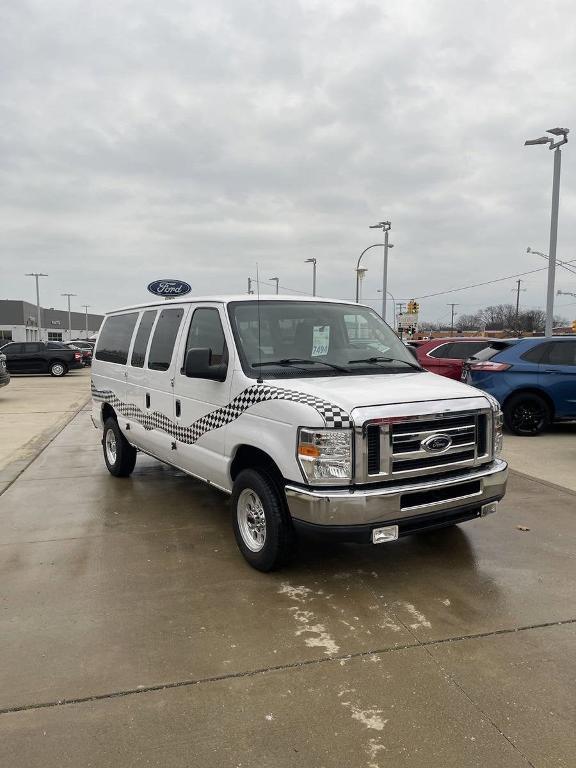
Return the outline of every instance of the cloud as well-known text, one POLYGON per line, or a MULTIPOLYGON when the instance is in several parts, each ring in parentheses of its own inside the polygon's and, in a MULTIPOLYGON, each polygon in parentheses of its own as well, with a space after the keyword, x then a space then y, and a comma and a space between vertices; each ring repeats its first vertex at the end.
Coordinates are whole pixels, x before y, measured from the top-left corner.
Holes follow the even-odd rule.
MULTIPOLYGON (((50 273, 42 287, 45 304, 57 306, 65 289, 103 310, 144 298, 147 280, 166 275, 188 279, 196 293, 242 292, 258 261, 262 278, 278 275, 285 286, 310 291, 311 276, 306 257, 318 258, 318 287, 322 295, 353 298, 356 256, 375 239, 368 225, 384 218, 393 221, 389 287, 398 300, 542 266, 524 252, 527 245, 547 251, 552 159, 545 147, 523 148, 523 140, 557 124, 576 127, 574 102, 576 34, 569 2, 507 4, 409 0, 386 3, 321 0, 293 2, 242 0, 199 2, 132 0, 98 2, 23 0, 0 11, 0 194, 2 298, 31 298, 34 286, 22 273, 36 269, 50 273)), ((514 282, 422 301, 423 315, 430 319, 448 316, 447 301, 458 301, 462 312, 473 312, 479 305, 509 301, 514 282)), ((569 142, 563 154, 559 257, 572 258, 576 157, 569 142)), ((365 297, 378 301, 382 252, 374 248, 366 257, 365 297)), ((544 305, 545 272, 527 278, 522 301, 534 307, 544 305)), ((558 286, 575 291, 573 275, 558 273, 558 286)))

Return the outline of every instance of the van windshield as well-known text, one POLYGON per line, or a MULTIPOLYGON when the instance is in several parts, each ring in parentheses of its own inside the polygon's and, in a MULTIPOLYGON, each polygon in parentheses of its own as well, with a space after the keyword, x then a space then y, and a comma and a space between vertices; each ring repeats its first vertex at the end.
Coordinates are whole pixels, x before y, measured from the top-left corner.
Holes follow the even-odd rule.
POLYGON ((405 346, 374 311, 362 306, 327 302, 264 300, 260 302, 260 322, 257 301, 231 302, 228 307, 232 327, 244 372, 249 376, 255 378, 261 375, 268 378, 325 376, 392 373, 422 370, 405 346))

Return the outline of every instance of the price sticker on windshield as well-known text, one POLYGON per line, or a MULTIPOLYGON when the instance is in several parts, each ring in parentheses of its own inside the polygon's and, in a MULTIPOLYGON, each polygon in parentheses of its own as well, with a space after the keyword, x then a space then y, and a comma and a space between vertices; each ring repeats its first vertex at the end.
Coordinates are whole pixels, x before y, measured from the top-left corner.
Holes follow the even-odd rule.
POLYGON ((329 345, 330 326, 314 326, 313 331, 312 351, 311 354, 312 357, 323 356, 328 355, 329 345))

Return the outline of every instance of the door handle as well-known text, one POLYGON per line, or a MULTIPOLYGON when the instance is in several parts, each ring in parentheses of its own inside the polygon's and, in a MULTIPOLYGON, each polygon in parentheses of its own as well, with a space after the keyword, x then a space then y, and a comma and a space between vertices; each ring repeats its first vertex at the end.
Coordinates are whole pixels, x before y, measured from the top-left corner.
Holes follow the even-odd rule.
POLYGON ((180 417, 181 413, 181 404, 180 400, 177 399, 175 402, 175 411, 176 417, 180 417))
POLYGON ((556 375, 562 372, 552 369, 553 370, 547 369, 543 371, 543 373, 548 374, 552 374, 556 375))
POLYGON ((146 408, 150 408, 150 394, 148 393, 147 392, 145 398, 146 408))

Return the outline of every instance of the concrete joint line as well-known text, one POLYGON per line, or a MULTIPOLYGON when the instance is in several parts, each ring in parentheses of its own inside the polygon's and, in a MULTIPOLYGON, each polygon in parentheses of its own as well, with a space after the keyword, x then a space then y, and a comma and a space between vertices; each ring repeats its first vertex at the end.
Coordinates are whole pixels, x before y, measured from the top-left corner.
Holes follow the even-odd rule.
POLYGON ((369 650, 295 662, 233 673, 164 683, 81 697, 27 704, 0 709, 0 716, 19 712, 70 705, 88 703, 134 695, 184 687, 189 687, 247 677, 253 677, 271 672, 299 669, 320 664, 338 662, 420 648, 426 648, 455 642, 479 639, 539 629, 576 624, 576 618, 503 629, 487 632, 426 641, 419 641, 376 650, 369 650))
POLYGON ((532 475, 526 474, 510 467, 509 466, 509 471, 513 474, 518 476, 524 479, 529 480, 533 482, 565 493, 572 496, 576 496, 576 491, 566 487, 540 478, 534 477, 532 475))

